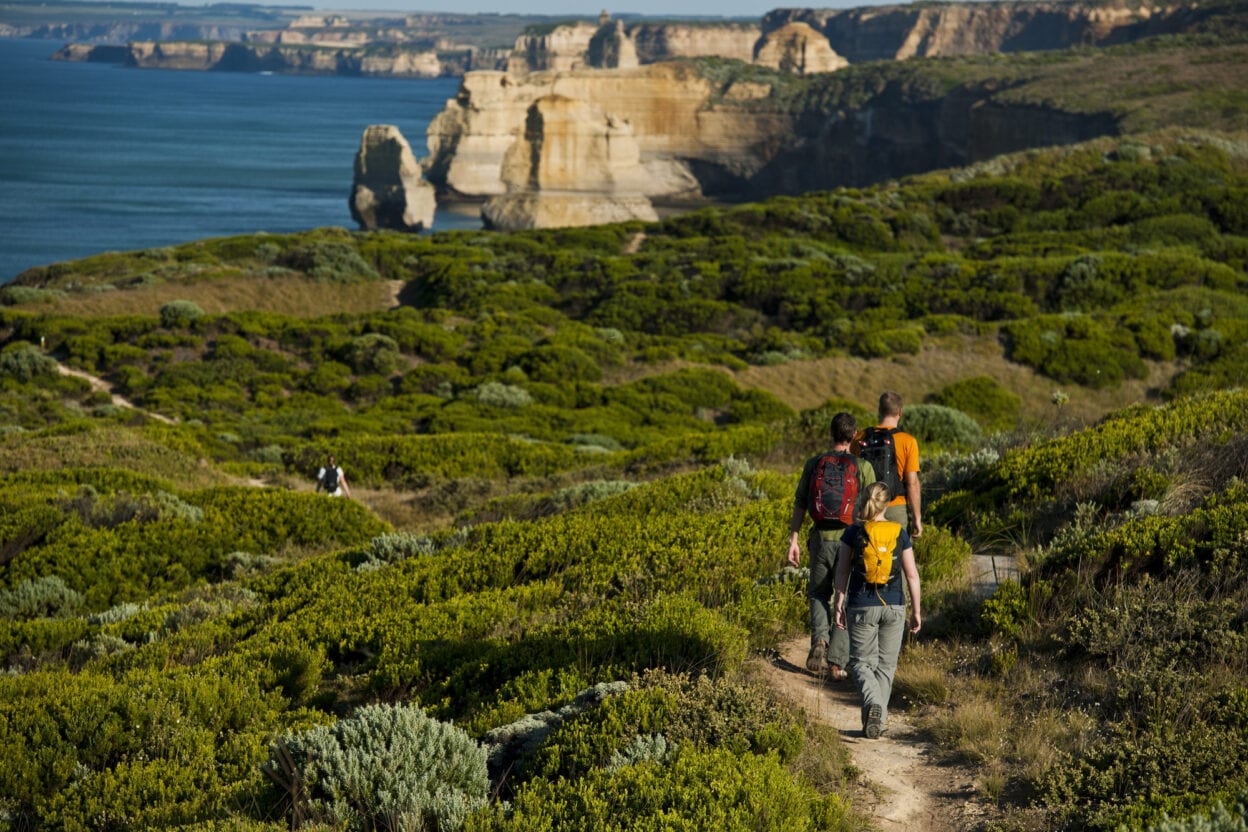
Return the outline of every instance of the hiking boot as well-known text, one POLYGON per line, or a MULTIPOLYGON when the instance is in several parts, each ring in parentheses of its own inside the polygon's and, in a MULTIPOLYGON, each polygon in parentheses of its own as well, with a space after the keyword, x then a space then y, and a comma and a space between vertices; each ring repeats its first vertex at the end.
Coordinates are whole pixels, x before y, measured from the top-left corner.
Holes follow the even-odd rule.
POLYGON ((821 638, 812 642, 810 650, 806 662, 806 667, 809 671, 817 673, 823 672, 827 668, 826 661, 828 645, 826 641, 821 638))
POLYGON ((864 733, 867 738, 874 739, 878 738, 882 735, 883 717, 882 707, 877 704, 869 707, 864 728, 864 733))
POLYGON ((828 673, 830 678, 835 681, 843 681, 848 677, 848 673, 839 665, 831 662, 828 666, 828 673))

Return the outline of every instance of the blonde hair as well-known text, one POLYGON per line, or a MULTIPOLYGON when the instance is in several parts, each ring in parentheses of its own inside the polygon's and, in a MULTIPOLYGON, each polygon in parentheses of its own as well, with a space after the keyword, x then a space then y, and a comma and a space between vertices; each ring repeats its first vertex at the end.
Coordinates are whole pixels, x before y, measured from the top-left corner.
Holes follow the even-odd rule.
POLYGON ((889 488, 885 483, 877 481, 867 486, 862 495, 860 503, 860 515, 863 520, 875 520, 888 506, 891 501, 891 496, 889 488))

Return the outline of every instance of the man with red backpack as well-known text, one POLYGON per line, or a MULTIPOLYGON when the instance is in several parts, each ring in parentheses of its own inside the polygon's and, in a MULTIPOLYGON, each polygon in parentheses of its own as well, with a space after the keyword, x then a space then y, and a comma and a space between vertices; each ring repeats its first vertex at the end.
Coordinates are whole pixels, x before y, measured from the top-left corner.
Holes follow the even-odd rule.
POLYGON ((801 553, 799 533, 806 515, 810 515, 813 522, 807 541, 810 569, 807 589, 810 609, 811 645, 806 664, 808 670, 815 672, 827 671, 833 680, 844 680, 849 659, 849 637, 845 630, 832 628, 831 604, 840 540, 846 529, 856 521, 855 511, 859 495, 877 478, 872 466, 850 453, 850 445, 856 434, 856 422, 851 414, 841 411, 832 418, 830 428, 832 450, 813 457, 806 462, 795 493, 790 526, 788 561, 794 567, 799 566, 801 553))

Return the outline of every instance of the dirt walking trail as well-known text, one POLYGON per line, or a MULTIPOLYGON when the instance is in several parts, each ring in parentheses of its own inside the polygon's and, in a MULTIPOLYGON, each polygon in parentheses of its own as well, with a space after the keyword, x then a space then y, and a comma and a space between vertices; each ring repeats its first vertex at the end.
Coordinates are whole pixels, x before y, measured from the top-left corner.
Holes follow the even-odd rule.
POLYGON ((852 679, 835 682, 804 669, 809 640, 802 637, 781 644, 767 671, 773 685, 785 699, 804 710, 810 719, 835 728, 849 749, 854 765, 861 771, 860 784, 865 787, 853 796, 855 804, 880 830, 906 830, 910 832, 959 832, 973 828, 981 812, 975 802, 974 774, 968 769, 936 764, 930 745, 912 728, 906 712, 890 707, 888 732, 873 741, 862 735, 860 697, 852 679))
MULTIPOLYGON (((58 361, 57 370, 61 375, 79 378, 87 381, 93 391, 106 393, 111 397, 112 405, 129 409, 140 410, 131 402, 113 391, 112 387, 105 381, 84 371, 68 367, 58 361)), ((174 420, 155 412, 143 410, 148 416, 159 421, 172 424, 174 420)))
MULTIPOLYGON (((866 739, 861 730, 861 699, 852 680, 833 682, 823 674, 811 673, 804 668, 810 639, 804 636, 782 643, 766 670, 770 683, 785 699, 806 712, 808 718, 836 729, 849 749, 854 764, 862 773, 858 782, 864 787, 854 797, 855 804, 881 831, 902 830, 909 832, 964 832, 978 827, 989 810, 977 799, 974 770, 938 763, 935 749, 914 728, 907 713, 896 706, 896 696, 890 710, 888 732, 876 740, 866 739)), ((1002 580, 1018 578, 1018 567, 1011 558, 975 556, 970 565, 972 591, 982 597, 991 593, 1002 580)))

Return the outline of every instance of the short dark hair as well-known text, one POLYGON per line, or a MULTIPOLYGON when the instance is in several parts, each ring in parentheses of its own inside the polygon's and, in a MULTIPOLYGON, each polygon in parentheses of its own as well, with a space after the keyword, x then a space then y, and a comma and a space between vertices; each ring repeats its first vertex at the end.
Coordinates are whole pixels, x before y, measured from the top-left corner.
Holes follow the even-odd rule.
POLYGON ((857 427, 855 418, 849 412, 839 412, 832 417, 830 428, 831 437, 834 443, 838 444, 852 441, 856 435, 857 427))
POLYGON ((878 412, 879 418, 883 419, 890 416, 896 416, 900 415, 903 404, 902 398, 900 394, 892 391, 886 391, 880 395, 878 412))

